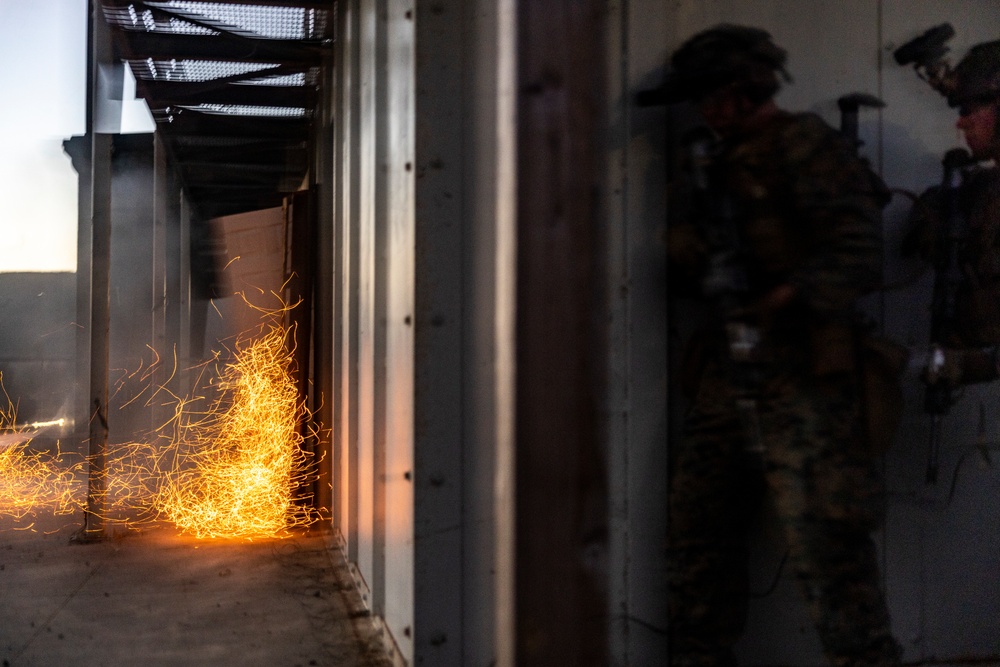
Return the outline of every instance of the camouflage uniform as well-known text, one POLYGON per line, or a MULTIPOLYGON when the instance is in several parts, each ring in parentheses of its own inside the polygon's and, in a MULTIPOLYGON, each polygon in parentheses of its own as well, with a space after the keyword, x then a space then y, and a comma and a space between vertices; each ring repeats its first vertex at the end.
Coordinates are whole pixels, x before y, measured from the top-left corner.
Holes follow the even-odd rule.
MULTIPOLYGON (((986 346, 1000 344, 1000 169, 978 167, 968 171, 959 189, 958 202, 964 220, 968 227, 968 237, 961 245, 958 260, 965 280, 956 294, 954 338, 944 343, 957 348, 986 346)), ((945 222, 943 214, 944 202, 940 187, 935 186, 924 193, 913 207, 910 218, 910 232, 904 243, 904 254, 918 253, 928 259, 932 256, 938 231, 945 222)))
MULTIPOLYGON (((1000 345, 1000 168, 976 166, 965 168, 957 194, 957 206, 968 235, 959 244, 956 260, 963 280, 956 291, 953 317, 946 340, 933 341, 945 347, 946 361, 941 377, 954 385, 997 380, 1000 345)), ((926 78, 963 116, 979 105, 991 105, 1000 120, 1000 40, 973 46, 954 69, 938 63, 931 68, 937 75, 926 78)), ((930 261, 934 256, 940 232, 948 223, 948 203, 941 187, 935 186, 924 192, 913 207, 909 220, 910 230, 903 244, 903 255, 919 254, 930 261)), ((977 146, 972 157, 976 160, 1000 159, 1000 128, 995 120, 991 138, 985 146, 977 146)))
POLYGON ((748 513, 766 494, 772 498, 787 538, 790 561, 830 661, 836 665, 897 665, 901 651, 893 638, 879 581, 876 554, 869 534, 880 522, 881 489, 874 458, 861 433, 852 306, 858 297, 873 288, 881 277, 880 183, 842 137, 815 115, 780 112, 751 135, 733 137, 715 163, 732 199, 747 251, 750 300, 784 283, 797 287, 797 301, 762 324, 765 364, 758 366, 754 389, 761 453, 747 450, 753 443, 735 406, 738 381, 719 330, 698 338, 712 342, 685 423, 685 437, 672 469, 669 528, 671 661, 675 665, 734 665, 731 648, 743 630, 747 596, 745 535, 748 513))

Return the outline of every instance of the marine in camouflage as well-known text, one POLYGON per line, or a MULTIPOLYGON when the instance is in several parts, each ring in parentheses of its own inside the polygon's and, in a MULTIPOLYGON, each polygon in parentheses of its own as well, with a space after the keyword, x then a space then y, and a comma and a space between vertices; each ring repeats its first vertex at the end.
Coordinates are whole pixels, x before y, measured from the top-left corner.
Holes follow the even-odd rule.
POLYGON ((1000 357, 1000 170, 996 166, 1000 153, 1000 40, 974 45, 946 78, 947 87, 936 87, 947 96, 950 105, 958 108, 959 119, 956 125, 963 134, 974 164, 992 160, 994 166, 965 166, 957 193, 942 186, 931 187, 918 198, 911 211, 908 233, 903 244, 903 255, 918 254, 932 263, 942 250, 953 258, 962 281, 955 288, 953 309, 949 307, 947 332, 935 344, 942 346, 943 361, 926 374, 925 380, 931 384, 942 381, 951 386, 997 380, 1000 357), (954 213, 957 207, 960 234, 948 229, 954 213), (944 243, 956 243, 956 252, 952 254, 944 243))
MULTIPOLYGON (((873 454, 861 427, 854 303, 880 283, 882 252, 879 214, 886 201, 884 186, 844 138, 814 114, 778 111, 748 132, 727 137, 712 166, 730 199, 743 242, 747 281, 747 314, 761 330, 761 342, 750 374, 726 354, 725 334, 718 326, 696 335, 704 354, 690 365, 699 369, 679 451, 673 460, 670 497, 669 562, 671 665, 735 665, 732 648, 743 631, 747 604, 746 544, 748 516, 765 498, 775 506, 788 543, 789 559, 830 662, 835 665, 895 665, 902 652, 892 635, 870 532, 879 525, 882 490, 873 454), (781 286, 793 286, 795 299, 785 307, 753 316, 755 305, 781 286), (752 396, 752 415, 745 410, 747 395, 752 396)), ((694 276, 705 265, 704 244, 689 242, 670 249, 676 275, 694 276)), ((670 239, 697 239, 698 221, 683 220, 672 230, 670 239)))

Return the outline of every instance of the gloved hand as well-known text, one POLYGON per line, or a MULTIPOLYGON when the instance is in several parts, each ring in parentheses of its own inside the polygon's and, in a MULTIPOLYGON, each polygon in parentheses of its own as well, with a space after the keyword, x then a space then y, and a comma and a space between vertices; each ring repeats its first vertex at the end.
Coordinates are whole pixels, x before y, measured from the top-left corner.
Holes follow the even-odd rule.
POLYGON ((933 351, 924 373, 924 381, 931 386, 942 382, 945 386, 955 387, 963 385, 992 381, 998 379, 997 349, 966 348, 962 349, 948 348, 939 348, 933 351))

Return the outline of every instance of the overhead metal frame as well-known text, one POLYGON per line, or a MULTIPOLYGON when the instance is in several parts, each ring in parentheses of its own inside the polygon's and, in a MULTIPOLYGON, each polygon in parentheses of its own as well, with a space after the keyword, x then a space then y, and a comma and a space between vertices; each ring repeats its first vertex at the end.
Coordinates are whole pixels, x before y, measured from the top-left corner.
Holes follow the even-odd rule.
POLYGON ((144 98, 196 217, 203 219, 278 206, 286 195, 299 189, 310 164, 310 138, 324 54, 329 52, 334 36, 334 2, 254 0, 200 2, 188 0, 103 0, 101 9, 111 29, 116 55, 128 65, 136 81, 137 97, 144 98))

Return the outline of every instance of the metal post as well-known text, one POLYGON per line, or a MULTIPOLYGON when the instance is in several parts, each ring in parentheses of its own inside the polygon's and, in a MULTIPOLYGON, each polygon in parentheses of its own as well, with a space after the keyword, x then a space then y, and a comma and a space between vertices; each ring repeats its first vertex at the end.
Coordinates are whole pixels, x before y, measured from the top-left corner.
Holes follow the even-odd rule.
POLYGON ((109 135, 92 133, 92 214, 93 234, 91 278, 92 289, 91 308, 90 393, 88 497, 84 532, 89 539, 103 536, 106 481, 106 453, 108 437, 108 380, 110 313, 110 242, 111 238, 110 199, 110 165, 113 136, 109 135))
MULTIPOLYGON (((168 308, 172 306, 171 284, 168 279, 170 258, 168 246, 169 202, 171 195, 168 170, 164 146, 159 137, 154 137, 153 146, 153 220, 152 243, 151 330, 150 344, 156 355, 160 355, 161 365, 150 375, 151 391, 156 392, 172 374, 171 358, 172 352, 168 344, 168 308)), ((161 401, 153 401, 150 407, 148 428, 152 431, 166 420, 161 401)))
MULTIPOLYGON (((91 124, 88 129, 91 139, 91 217, 92 223, 90 376, 89 463, 87 505, 82 536, 86 540, 99 539, 104 536, 106 477, 106 455, 108 436, 108 383, 110 311, 111 178, 111 158, 113 146, 113 135, 99 132, 101 107, 107 103, 102 96, 91 90, 91 124)), ((91 86, 99 86, 101 66, 112 60, 110 32, 98 2, 91 2, 91 86)))

